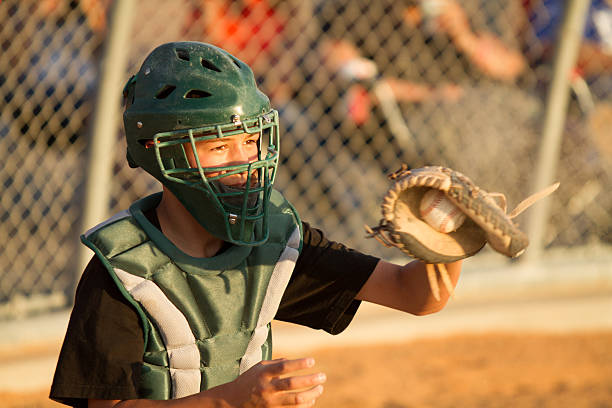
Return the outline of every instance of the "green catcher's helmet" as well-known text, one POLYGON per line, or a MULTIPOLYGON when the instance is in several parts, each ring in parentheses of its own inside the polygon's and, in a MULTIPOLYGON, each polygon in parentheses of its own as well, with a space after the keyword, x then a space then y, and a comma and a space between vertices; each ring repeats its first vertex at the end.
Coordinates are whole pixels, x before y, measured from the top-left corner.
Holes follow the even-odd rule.
POLYGON ((176 42, 162 45, 151 52, 136 75, 129 80, 125 87, 126 109, 124 113, 124 122, 127 144, 127 159, 131 167, 141 167, 156 178, 173 193, 199 223, 212 234, 226 241, 241 245, 260 245, 268 239, 268 205, 279 157, 279 136, 278 113, 271 109, 268 97, 258 90, 250 67, 222 49, 211 45, 197 42, 176 42), (221 167, 202 168, 197 154, 196 142, 210 139, 221 138, 244 133, 259 134, 257 161, 248 163, 221 167), (225 187, 220 178, 241 173, 248 175, 245 188, 225 187), (186 150, 191 148, 197 164, 194 168, 188 162, 186 150), (210 178, 207 174, 217 174, 210 178))

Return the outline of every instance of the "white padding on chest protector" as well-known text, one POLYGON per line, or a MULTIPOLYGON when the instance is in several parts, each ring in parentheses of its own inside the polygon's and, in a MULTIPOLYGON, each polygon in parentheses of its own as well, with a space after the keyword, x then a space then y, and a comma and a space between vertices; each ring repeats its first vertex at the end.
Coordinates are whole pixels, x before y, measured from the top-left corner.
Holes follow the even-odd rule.
POLYGON ((283 294, 287 286, 295 266, 299 253, 300 234, 299 227, 295 228, 273 271, 266 292, 258 318, 256 327, 240 364, 240 375, 262 360, 262 346, 267 339, 269 330, 268 325, 276 315, 283 294))
POLYGON ((167 350, 169 362, 172 386, 172 399, 178 398, 194 394, 200 391, 201 376, 200 369, 200 354, 195 342, 195 338, 189 326, 187 319, 154 282, 128 273, 115 267, 114 271, 132 297, 143 306, 159 330, 167 350))

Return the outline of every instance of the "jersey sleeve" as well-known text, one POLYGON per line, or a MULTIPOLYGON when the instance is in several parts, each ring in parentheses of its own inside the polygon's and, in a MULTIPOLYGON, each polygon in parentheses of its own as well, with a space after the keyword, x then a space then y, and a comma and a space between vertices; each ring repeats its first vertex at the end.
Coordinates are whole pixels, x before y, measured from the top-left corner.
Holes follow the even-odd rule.
POLYGON ((337 334, 343 331, 353 318, 360 304, 355 297, 370 276, 380 259, 354 250, 339 243, 328 240, 321 230, 312 227, 304 221, 303 226, 303 246, 290 281, 284 294, 275 319, 324 330, 332 334, 337 334))
POLYGON ((76 407, 87 406, 87 399, 137 399, 137 385, 144 347, 143 332, 139 318, 133 307, 126 301, 100 260, 94 256, 84 271, 76 291, 75 301, 58 361, 51 389, 50 398, 59 402, 76 407))

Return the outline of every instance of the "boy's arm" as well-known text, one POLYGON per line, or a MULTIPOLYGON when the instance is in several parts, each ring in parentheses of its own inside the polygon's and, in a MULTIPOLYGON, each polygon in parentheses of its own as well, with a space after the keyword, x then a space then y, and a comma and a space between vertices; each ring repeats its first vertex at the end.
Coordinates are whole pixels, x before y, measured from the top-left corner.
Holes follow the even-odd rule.
MULTIPOLYGON (((402 266, 380 260, 370 277, 357 295, 356 299, 374 303, 410 313, 416 315, 423 315, 437 312, 443 308, 447 302, 450 295, 441 281, 439 282, 440 292, 440 300, 435 299, 430 288, 425 265, 422 261, 414 261, 402 266)), ((461 270, 462 261, 458 261, 445 265, 454 288, 457 283, 461 270)), ((437 279, 441 280, 438 275, 437 279)))

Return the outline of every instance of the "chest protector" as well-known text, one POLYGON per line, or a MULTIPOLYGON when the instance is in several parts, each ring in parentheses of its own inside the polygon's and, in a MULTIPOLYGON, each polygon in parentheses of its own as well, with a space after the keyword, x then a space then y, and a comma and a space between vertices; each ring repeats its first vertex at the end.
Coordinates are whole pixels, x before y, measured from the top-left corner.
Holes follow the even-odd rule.
POLYGON ((143 212, 156 207, 161 197, 161 193, 144 198, 81 236, 82 242, 94 251, 104 264, 125 298, 134 306, 140 317, 144 334, 143 360, 140 369, 139 397, 149 399, 167 399, 184 397, 230 381, 260 361, 270 358, 272 350, 270 326, 294 268, 301 246, 300 220, 294 209, 278 192, 273 191, 270 204, 270 238, 265 244, 256 247, 234 246, 211 258, 194 258, 182 252, 148 221, 143 212))

